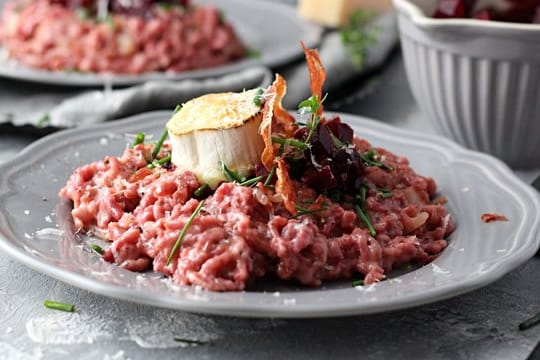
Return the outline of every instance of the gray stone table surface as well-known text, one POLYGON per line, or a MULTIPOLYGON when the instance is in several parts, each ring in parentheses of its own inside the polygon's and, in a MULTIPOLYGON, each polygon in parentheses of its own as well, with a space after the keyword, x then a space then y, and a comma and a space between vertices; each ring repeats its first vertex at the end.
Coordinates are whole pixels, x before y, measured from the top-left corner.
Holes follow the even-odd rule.
MULTIPOLYGON (((0 359, 194 359, 217 358, 290 359, 349 358, 386 359, 526 359, 540 339, 540 326, 523 332, 518 331, 517 324, 540 310, 540 258, 534 258, 493 284, 456 298, 407 310, 375 315, 316 320, 244 319, 192 314, 140 305, 104 297, 65 284, 31 270, 0 253, 0 359), (77 305, 76 313, 66 313, 45 309, 42 304, 44 299, 60 299, 77 305), (171 340, 176 337, 211 340, 207 345, 184 346, 171 340)), ((329 102, 328 109, 363 115, 402 127, 434 133, 428 120, 417 108, 408 88, 400 55, 396 54, 381 72, 345 90, 329 102)), ((0 127, 0 163, 12 156, 37 137, 33 133, 9 131, 0 127)), ((9 101, 29 92, 29 84, 20 85, 12 81, 0 80, 0 106, 12 106, 9 101)), ((517 173, 526 181, 531 181, 537 171, 517 173)), ((59 93, 45 95, 54 100, 59 93)), ((35 97, 40 101, 44 100, 36 91, 35 97)))

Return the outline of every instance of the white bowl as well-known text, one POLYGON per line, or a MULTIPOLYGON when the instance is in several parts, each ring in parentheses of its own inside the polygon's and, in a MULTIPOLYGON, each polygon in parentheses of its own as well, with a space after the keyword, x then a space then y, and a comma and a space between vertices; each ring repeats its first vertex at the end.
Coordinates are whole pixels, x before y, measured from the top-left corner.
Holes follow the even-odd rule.
POLYGON ((515 168, 532 168, 540 166, 540 25, 496 22, 470 19, 435 19, 431 17, 439 0, 393 0, 398 16, 399 27, 407 74, 411 89, 420 107, 430 118, 439 131, 470 148, 490 153, 500 158, 515 168))

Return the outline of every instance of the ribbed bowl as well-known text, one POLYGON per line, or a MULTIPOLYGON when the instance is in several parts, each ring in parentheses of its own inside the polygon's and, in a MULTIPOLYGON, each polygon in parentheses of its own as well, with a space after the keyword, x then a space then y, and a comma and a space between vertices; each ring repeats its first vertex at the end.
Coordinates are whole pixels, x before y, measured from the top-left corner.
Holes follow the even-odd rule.
POLYGON ((468 19, 457 19, 443 20, 429 18, 439 0, 393 0, 398 13, 400 34, 409 84, 420 107, 430 118, 439 131, 467 147, 493 154, 515 168, 531 168, 540 166, 540 25, 506 23, 468 19))

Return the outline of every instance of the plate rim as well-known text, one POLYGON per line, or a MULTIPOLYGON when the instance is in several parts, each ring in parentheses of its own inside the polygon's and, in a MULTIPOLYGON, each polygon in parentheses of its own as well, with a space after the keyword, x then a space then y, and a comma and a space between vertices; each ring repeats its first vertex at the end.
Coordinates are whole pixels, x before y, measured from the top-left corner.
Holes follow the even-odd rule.
MULTIPOLYGON (((482 171, 498 175, 498 181, 504 183, 507 190, 512 184, 515 195, 521 202, 526 201, 533 207, 529 213, 529 229, 535 230, 522 234, 524 239, 517 251, 507 254, 491 271, 457 282, 453 282, 440 286, 429 292, 429 297, 422 294, 406 297, 400 301, 380 302, 368 306, 349 303, 335 308, 327 307, 321 312, 321 305, 302 305, 302 310, 297 307, 249 304, 210 304, 172 296, 160 298, 158 303, 150 294, 141 294, 140 290, 101 282, 53 265, 43 260, 33 257, 18 247, 7 238, 10 229, 5 226, 5 215, 0 208, 0 250, 32 269, 79 288, 110 297, 148 305, 185 311, 217 315, 262 318, 260 317, 287 318, 317 318, 371 314, 404 309, 438 301, 457 296, 489 284, 500 278, 533 256, 540 246, 540 239, 537 235, 540 224, 540 196, 532 187, 521 180, 501 161, 489 155, 466 149, 450 140, 437 135, 425 134, 388 125, 369 118, 351 114, 328 112, 355 121, 360 126, 367 126, 368 131, 383 132, 390 137, 403 136, 412 142, 420 142, 437 148, 448 158, 466 155, 466 162, 477 167, 482 171)), ((108 130, 119 130, 132 125, 141 125, 151 119, 161 118, 166 119, 171 113, 166 111, 155 111, 129 117, 109 123, 96 125, 89 127, 64 130, 47 136, 31 144, 16 156, 0 166, 0 184, 5 184, 8 180, 7 174, 23 167, 25 156, 44 148, 49 144, 58 143, 74 134, 81 134, 87 137, 93 137, 108 130)), ((3 185, 0 189, 0 195, 9 191, 3 185)))
MULTIPOLYGON (((16 60, 10 59, 0 59, 0 76, 7 79, 22 80, 28 82, 73 87, 99 87, 107 85, 118 86, 128 86, 140 84, 149 81, 177 81, 191 79, 202 79, 221 76, 241 71, 251 67, 262 66, 273 68, 281 66, 300 58, 303 53, 299 44, 297 51, 268 59, 254 59, 246 58, 215 67, 191 70, 173 73, 161 72, 153 72, 134 75, 110 75, 95 73, 81 74, 62 71, 53 71, 30 67, 23 64, 18 64, 16 60)), ((267 0, 262 0, 242 2, 241 0, 225 0, 236 6, 250 6, 256 11, 262 11, 266 8, 271 8, 278 13, 292 21, 304 31, 303 36, 308 37, 301 40, 310 48, 317 46, 321 40, 323 32, 322 26, 306 20, 297 15, 295 7, 282 3, 278 3, 267 0)), ((4 50, 0 43, 0 52, 4 50)), ((222 3, 219 7, 225 7, 222 3)), ((0 11, 2 7, 0 2, 0 11)))

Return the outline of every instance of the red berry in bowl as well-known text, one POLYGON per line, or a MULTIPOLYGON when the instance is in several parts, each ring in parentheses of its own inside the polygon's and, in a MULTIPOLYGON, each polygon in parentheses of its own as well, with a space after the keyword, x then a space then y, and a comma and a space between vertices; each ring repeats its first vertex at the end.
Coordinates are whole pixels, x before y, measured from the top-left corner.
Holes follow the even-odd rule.
POLYGON ((466 8, 463 0, 442 0, 439 4, 436 11, 434 15, 435 18, 460 18, 465 17, 466 13, 466 8))

